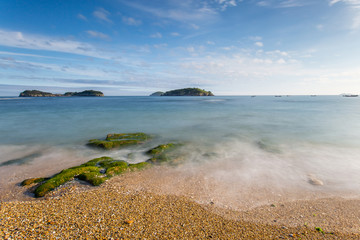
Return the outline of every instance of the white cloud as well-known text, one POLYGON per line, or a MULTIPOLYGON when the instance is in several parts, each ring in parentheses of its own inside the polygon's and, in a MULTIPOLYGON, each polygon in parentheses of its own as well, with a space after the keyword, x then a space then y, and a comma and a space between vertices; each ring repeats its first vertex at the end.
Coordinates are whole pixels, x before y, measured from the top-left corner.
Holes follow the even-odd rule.
POLYGON ((180 33, 176 32, 172 32, 171 35, 172 36, 176 37, 180 36, 180 33))
POLYGON ((91 30, 86 31, 87 34, 92 37, 96 38, 105 39, 109 39, 109 36, 103 33, 91 30))
POLYGON ((210 41, 205 42, 209 45, 215 45, 215 42, 211 41, 210 41))
POLYGON ((350 11, 350 13, 348 14, 352 15, 352 19, 353 21, 349 29, 356 30, 360 29, 360 0, 330 0, 329 3, 330 6, 332 6, 338 3, 342 3, 345 4, 350 11))
POLYGON ((162 34, 158 32, 156 33, 155 33, 149 36, 152 38, 162 38, 162 34))
POLYGON ((255 45, 258 47, 263 47, 264 45, 262 42, 258 41, 259 42, 255 42, 255 45))
POLYGON ((192 23, 192 24, 189 25, 194 29, 197 30, 200 28, 198 25, 192 23))
POLYGON ((316 24, 316 28, 321 31, 325 28, 324 27, 322 24, 318 24, 317 26, 316 24))
POLYGON ((257 5, 263 7, 283 8, 302 7, 310 4, 313 4, 313 2, 309 0, 269 0, 265 0, 257 2, 257 5))
POLYGON ((131 17, 129 17, 123 16, 122 19, 123 22, 128 25, 133 26, 138 26, 142 24, 142 21, 140 20, 135 19, 131 17))
POLYGON ((136 3, 132 1, 126 1, 124 0, 123 3, 134 8, 144 12, 149 13, 160 18, 164 18, 182 22, 188 22, 190 21, 207 19, 213 15, 216 14, 215 10, 210 8, 206 6, 200 6, 192 2, 186 1, 188 2, 176 1, 169 1, 167 8, 153 7, 148 4, 147 5, 143 4, 136 3))
POLYGON ((97 50, 93 45, 86 43, 72 40, 60 39, 44 36, 25 34, 21 32, 0 30, 0 45, 5 46, 21 48, 27 49, 42 50, 60 52, 75 54, 100 58, 107 58, 104 53, 97 50))
POLYGON ((237 1, 235 0, 215 0, 215 2, 219 4, 222 11, 226 10, 229 7, 233 7, 237 6, 237 1))
POLYGON ((111 13, 103 8, 99 8, 93 12, 93 16, 94 16, 100 20, 105 21, 109 23, 113 23, 112 22, 109 18, 110 14, 111 13))
POLYGON ((78 18, 84 21, 87 21, 87 18, 83 15, 79 13, 77 16, 78 18))

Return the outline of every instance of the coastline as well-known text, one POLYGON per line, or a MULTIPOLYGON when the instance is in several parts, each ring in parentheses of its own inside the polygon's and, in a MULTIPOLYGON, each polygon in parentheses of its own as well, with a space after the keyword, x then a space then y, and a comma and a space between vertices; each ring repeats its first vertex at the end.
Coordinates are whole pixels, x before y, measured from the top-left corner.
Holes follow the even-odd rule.
MULTIPOLYGON (((1 202, 0 238, 37 237, 54 238, 58 237, 67 238, 139 238, 204 239, 208 238, 221 239, 282 239, 359 239, 360 222, 359 224, 360 198, 348 199, 323 195, 310 196, 307 200, 274 199, 270 197, 272 204, 248 205, 241 204, 242 208, 237 209, 219 203, 220 199, 212 198, 201 195, 203 184, 200 178, 193 178, 188 175, 181 179, 176 179, 178 169, 165 167, 156 167, 145 171, 127 173, 111 179, 99 187, 95 188, 74 182, 65 185, 44 199, 39 199, 32 201, 21 201, 1 202), (175 182, 168 182, 172 175, 175 182)), ((207 185, 207 190, 211 190, 211 186, 207 185)))

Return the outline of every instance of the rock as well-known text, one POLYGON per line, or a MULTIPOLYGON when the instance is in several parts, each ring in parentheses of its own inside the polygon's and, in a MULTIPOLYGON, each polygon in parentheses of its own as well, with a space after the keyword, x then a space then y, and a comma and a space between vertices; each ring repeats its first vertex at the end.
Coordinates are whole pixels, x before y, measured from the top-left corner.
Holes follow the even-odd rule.
POLYGON ((169 163, 175 165, 183 161, 185 154, 178 151, 175 151, 181 146, 183 145, 181 144, 170 143, 166 144, 163 144, 151 149, 146 153, 152 157, 146 161, 153 164, 160 164, 169 163))
POLYGON ((133 145, 141 144, 150 139, 151 139, 151 136, 144 133, 138 132, 140 133, 128 133, 112 134, 108 134, 105 140, 93 139, 89 140, 88 145, 87 143, 88 146, 97 147, 107 150, 124 147, 128 146, 133 145))
POLYGON ((323 181, 322 181, 319 179, 314 175, 310 174, 309 176, 308 174, 308 182, 313 185, 317 186, 321 186, 324 185, 323 181))

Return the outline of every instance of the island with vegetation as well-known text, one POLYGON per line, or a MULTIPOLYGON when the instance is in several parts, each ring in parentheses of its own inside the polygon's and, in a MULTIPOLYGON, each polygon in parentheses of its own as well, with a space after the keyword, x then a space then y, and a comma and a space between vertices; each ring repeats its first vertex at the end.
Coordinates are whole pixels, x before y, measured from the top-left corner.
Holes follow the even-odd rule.
POLYGON ((63 97, 80 96, 97 97, 104 96, 104 95, 101 91, 87 90, 80 92, 67 92, 64 94, 55 94, 47 92, 45 92, 37 90, 26 90, 22 92, 21 92, 19 96, 20 97, 63 97))
POLYGON ((186 88, 182 89, 178 89, 165 92, 166 93, 160 92, 156 92, 150 95, 151 96, 214 96, 212 92, 211 91, 207 91, 203 89, 195 88, 186 88))

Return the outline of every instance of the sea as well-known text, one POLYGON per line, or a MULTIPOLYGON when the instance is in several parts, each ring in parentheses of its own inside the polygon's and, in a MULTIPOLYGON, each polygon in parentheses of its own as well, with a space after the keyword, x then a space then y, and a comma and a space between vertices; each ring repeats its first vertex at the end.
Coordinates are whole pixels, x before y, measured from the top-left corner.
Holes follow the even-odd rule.
POLYGON ((185 143, 184 151, 188 154, 187 165, 195 175, 197 170, 206 169, 205 173, 211 178, 232 186, 258 186, 262 188, 292 189, 309 190, 316 193, 326 192, 341 196, 345 194, 359 195, 360 188, 360 97, 326 96, 239 96, 193 97, 182 97, 118 96, 116 97, 42 97, 36 98, 0 97, 0 194, 8 196, 5 200, 17 197, 10 192, 16 192, 21 181, 27 178, 49 176, 69 167, 75 166, 100 156, 108 156, 133 163, 147 161, 146 150, 157 145, 172 142, 185 143), (91 148, 86 145, 89 139, 104 139, 108 133, 131 133, 144 132, 154 136, 154 140, 147 144, 130 148, 107 151, 91 148))

